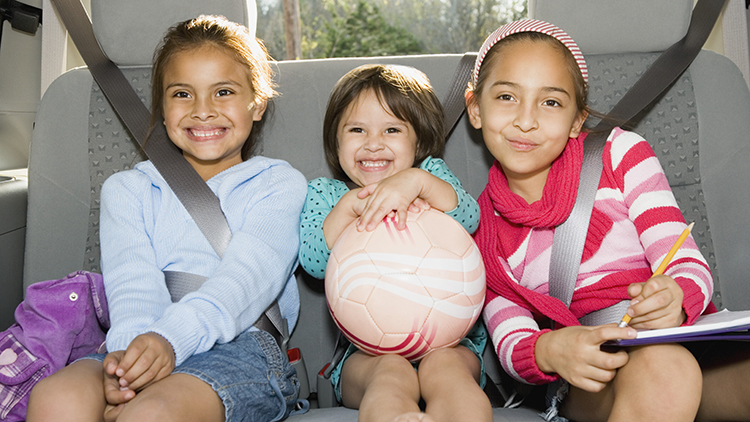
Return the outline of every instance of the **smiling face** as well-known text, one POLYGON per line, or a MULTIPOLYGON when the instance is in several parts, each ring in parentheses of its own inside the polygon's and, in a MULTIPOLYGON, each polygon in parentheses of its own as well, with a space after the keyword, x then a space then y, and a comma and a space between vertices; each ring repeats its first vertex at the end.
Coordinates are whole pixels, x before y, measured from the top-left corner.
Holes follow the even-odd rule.
POLYGON ((549 42, 524 40, 505 44, 490 65, 488 78, 477 98, 468 93, 467 104, 470 121, 475 128, 481 128, 485 143, 492 154, 500 163, 512 191, 522 196, 530 203, 540 199, 551 164, 563 152, 569 138, 578 136, 586 116, 586 112, 579 112, 576 102, 575 86, 564 55, 559 48, 549 42))
POLYGON ((382 104, 373 90, 365 90, 346 108, 338 125, 337 134, 339 163, 346 174, 358 187, 377 182, 400 171, 413 166, 416 152, 417 136, 411 124, 397 118, 382 104))
POLYGON ((185 157, 201 176, 205 180, 242 161, 241 151, 250 134, 254 122, 261 119, 266 107, 266 102, 256 103, 247 69, 223 49, 209 45, 176 53, 171 59, 165 70, 163 82, 164 90, 163 113, 165 125, 170 139, 182 150, 185 157))

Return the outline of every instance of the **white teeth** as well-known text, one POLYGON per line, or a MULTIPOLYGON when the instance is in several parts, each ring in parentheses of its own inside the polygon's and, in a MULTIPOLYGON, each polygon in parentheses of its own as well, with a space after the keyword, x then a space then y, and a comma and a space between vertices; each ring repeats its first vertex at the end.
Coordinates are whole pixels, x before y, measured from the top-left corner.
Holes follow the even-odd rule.
POLYGON ((384 166, 388 163, 387 159, 382 161, 360 161, 360 164, 364 167, 369 167, 367 168, 374 167, 380 167, 384 166))
POLYGON ((215 136, 221 134, 223 131, 223 129, 217 129, 210 131, 197 131, 193 129, 189 130, 193 136, 198 137, 206 137, 215 136))

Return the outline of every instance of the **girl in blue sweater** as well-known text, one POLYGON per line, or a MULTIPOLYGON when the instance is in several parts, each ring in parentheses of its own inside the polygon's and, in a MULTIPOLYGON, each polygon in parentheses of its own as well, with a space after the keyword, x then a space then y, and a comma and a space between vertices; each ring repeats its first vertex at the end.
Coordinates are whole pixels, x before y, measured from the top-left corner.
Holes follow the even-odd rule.
POLYGON ((107 354, 77 361, 37 385, 31 396, 28 421, 143 421, 158 420, 205 421, 278 420, 285 418, 297 403, 298 385, 295 372, 271 335, 252 326, 275 300, 292 331, 299 313, 299 296, 293 275, 298 251, 298 222, 305 195, 305 177, 282 161, 250 156, 268 101, 275 95, 267 52, 242 26, 213 16, 203 16, 171 27, 154 57, 152 121, 163 121, 170 139, 219 199, 233 236, 221 259, 151 162, 140 162, 134 169, 115 174, 103 184, 101 199, 101 262, 112 327, 107 334, 107 354), (189 273, 206 279, 199 288, 179 298, 168 289, 164 274, 168 271, 189 273))

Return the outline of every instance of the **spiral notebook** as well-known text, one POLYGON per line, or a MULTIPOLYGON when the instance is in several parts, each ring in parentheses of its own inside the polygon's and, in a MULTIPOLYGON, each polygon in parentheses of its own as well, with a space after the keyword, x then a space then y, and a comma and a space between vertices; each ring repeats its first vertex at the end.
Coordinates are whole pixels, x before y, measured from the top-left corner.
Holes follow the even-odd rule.
POLYGON ((740 311, 733 311, 723 310, 718 312, 698 317, 693 325, 670 328, 649 330, 639 330, 635 339, 623 339, 605 343, 609 345, 630 346, 661 343, 700 341, 713 340, 741 340, 750 341, 750 310, 740 311))

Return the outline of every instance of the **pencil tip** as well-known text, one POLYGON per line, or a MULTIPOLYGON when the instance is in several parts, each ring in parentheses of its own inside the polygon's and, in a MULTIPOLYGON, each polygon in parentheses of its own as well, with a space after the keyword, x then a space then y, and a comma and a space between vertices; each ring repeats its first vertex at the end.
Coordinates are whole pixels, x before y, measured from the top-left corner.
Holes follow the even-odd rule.
POLYGON ((689 231, 693 231, 692 230, 694 226, 695 222, 691 222, 688 226, 687 228, 689 231))

